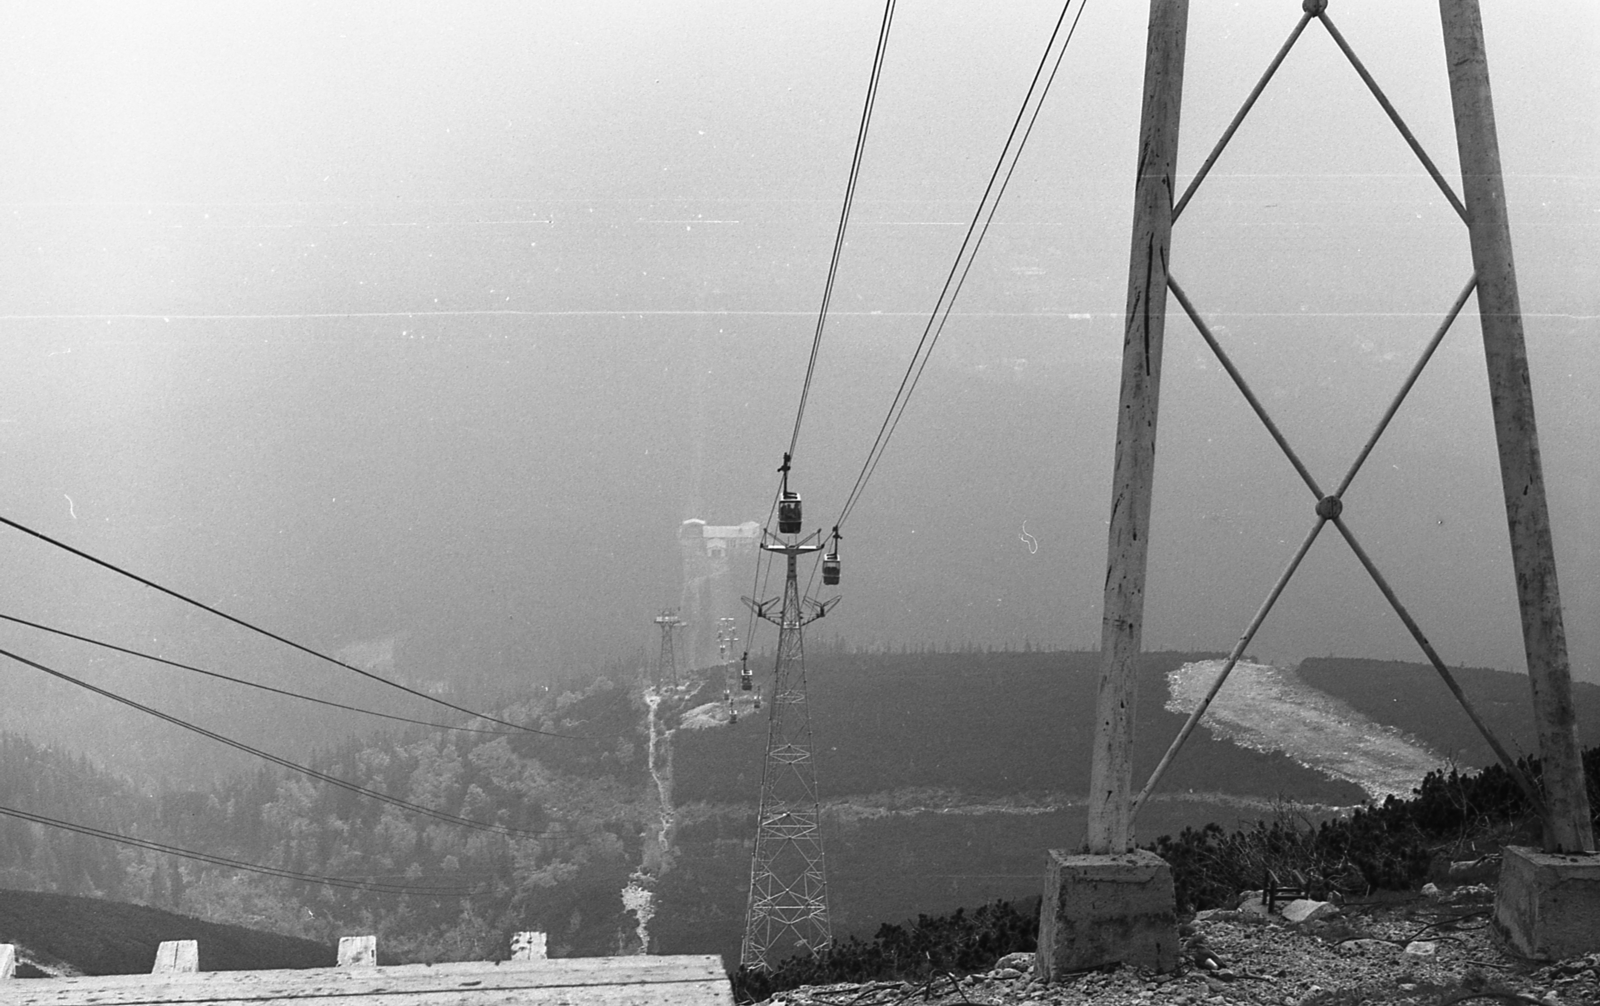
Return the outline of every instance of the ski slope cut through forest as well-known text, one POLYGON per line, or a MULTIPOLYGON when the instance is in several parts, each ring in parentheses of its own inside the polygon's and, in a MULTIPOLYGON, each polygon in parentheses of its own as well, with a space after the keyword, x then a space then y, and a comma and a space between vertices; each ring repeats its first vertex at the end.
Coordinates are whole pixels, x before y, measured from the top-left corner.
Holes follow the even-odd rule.
MULTIPOLYGON (((1213 734, 1254 751, 1279 752, 1305 766, 1360 786, 1376 802, 1390 795, 1407 796, 1428 772, 1445 766, 1445 760, 1416 739, 1399 730, 1369 719, 1341 700, 1304 683, 1296 673, 1269 665, 1241 661, 1236 665, 1201 721, 1213 734)), ((1214 659, 1186 663, 1168 673, 1169 693, 1166 709, 1185 716, 1194 711, 1225 663, 1214 659)))

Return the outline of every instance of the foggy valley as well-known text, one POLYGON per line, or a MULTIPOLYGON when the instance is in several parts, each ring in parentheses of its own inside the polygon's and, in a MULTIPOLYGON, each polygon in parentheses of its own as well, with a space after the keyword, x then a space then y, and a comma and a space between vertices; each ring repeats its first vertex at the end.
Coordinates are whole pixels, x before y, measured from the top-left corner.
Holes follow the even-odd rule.
MULTIPOLYGON (((487 960, 518 930, 547 931, 552 955, 740 954, 779 634, 739 602, 782 595, 782 561, 757 565, 787 449, 808 535, 841 525, 839 604, 806 628, 804 665, 835 935, 1040 891, 1044 850, 1081 844, 1088 798, 1146 19, 1142 5, 1087 5, 1008 186, 879 465, 871 457, 1061 8, 1053 3, 907 5, 895 17, 826 318, 817 321, 881 13, 872 4, 741 5, 716 3, 10 5, 0 55, 9 155, 0 160, 0 563, 0 810, 0 900, 23 891, 106 898, 315 941, 376 929, 394 960, 487 960), (665 681, 658 615, 685 618, 665 681), (44 817, 156 843, 142 848, 53 827, 44 817)), ((1336 485, 1474 270, 1464 226, 1325 33, 1307 32, 1173 230, 1172 270, 1315 477, 1336 485)), ((1138 824, 1141 843, 1209 823, 1246 827, 1289 806, 1314 823, 1410 794, 1428 773, 1495 762, 1351 550, 1329 530, 1315 544, 1138 824)), ((1596 9, 1566 0, 1539 14, 1485 6, 1503 160, 1582 744, 1600 744, 1600 201, 1596 9)), ((1151 771, 1316 517, 1304 485, 1176 302, 1169 306, 1133 762, 1136 785, 1151 771)), ((1470 299, 1344 498, 1344 519, 1516 757, 1537 754, 1477 304, 1470 299)), ((1191 11, 1178 168, 1186 184, 1299 14, 1299 3, 1249 0, 1191 11)), ((1339 22, 1448 179, 1460 178, 1436 8, 1349 4, 1339 22)))

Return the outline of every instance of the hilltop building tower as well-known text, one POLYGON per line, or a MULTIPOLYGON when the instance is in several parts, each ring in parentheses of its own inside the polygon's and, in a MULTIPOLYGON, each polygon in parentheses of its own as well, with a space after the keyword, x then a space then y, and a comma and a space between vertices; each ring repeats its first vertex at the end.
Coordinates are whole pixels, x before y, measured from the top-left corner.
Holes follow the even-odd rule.
POLYGON ((761 539, 762 526, 753 520, 735 525, 710 525, 699 519, 683 521, 678 534, 683 569, 681 594, 678 612, 685 623, 680 672, 711 666, 719 662, 718 620, 729 616, 739 609, 737 585, 745 575, 752 574, 761 539))

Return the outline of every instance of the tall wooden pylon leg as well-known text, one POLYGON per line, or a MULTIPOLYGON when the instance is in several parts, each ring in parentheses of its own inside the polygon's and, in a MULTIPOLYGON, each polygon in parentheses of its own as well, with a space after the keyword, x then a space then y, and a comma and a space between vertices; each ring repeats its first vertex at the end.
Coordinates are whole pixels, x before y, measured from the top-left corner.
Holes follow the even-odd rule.
POLYGON ((1188 7, 1188 0, 1151 0, 1134 213, 1102 627, 1102 659, 1088 809, 1087 851, 1097 854, 1121 853, 1131 849, 1131 755, 1146 576, 1168 270, 1188 7))
POLYGON ((1570 673, 1507 212, 1480 11, 1478 0, 1439 0, 1461 170, 1506 509, 1548 814, 1544 838, 1546 852, 1594 851, 1595 846, 1571 689, 1570 673))

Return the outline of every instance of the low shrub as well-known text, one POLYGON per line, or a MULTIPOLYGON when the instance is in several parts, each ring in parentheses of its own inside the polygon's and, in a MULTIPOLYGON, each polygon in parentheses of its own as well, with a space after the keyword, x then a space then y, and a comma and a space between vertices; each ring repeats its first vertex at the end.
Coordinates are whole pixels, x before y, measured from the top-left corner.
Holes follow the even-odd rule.
MULTIPOLYGON (((1147 847, 1171 864, 1180 912, 1227 906, 1240 891, 1261 888, 1266 882, 1305 889, 1313 897, 1415 889, 1425 882, 1436 863, 1473 837, 1536 826, 1530 804, 1508 771, 1497 765, 1467 775, 1455 770, 1430 772, 1409 798, 1388 797, 1383 803, 1316 825, 1287 813, 1229 833, 1215 823, 1161 838, 1147 847)), ((1003 954, 1037 949, 1038 898, 1017 903, 996 901, 968 914, 962 908, 946 917, 919 916, 915 923, 881 926, 870 943, 851 936, 822 955, 791 957, 770 970, 739 969, 730 976, 739 1002, 756 1002, 798 986, 891 979, 919 981, 939 972, 962 974, 987 969, 1003 954)), ((1583 755, 1591 805, 1600 831, 1600 746, 1583 755)), ((1537 782, 1541 768, 1535 758, 1518 763, 1537 782)))
POLYGON ((1032 952, 1037 946, 1038 898, 1031 898, 1015 904, 999 899, 968 914, 963 908, 940 918, 922 915, 901 925, 883 924, 869 943, 853 936, 834 945, 826 955, 791 957, 770 970, 740 968, 731 975, 735 996, 741 1002, 761 1001, 778 992, 805 985, 882 980, 920 980, 942 971, 963 974, 990 968, 998 957, 1014 952, 1032 952))
MULTIPOLYGON (((1380 805, 1360 808, 1348 817, 1327 821, 1315 827, 1287 816, 1228 833, 1214 823, 1199 829, 1186 829, 1176 838, 1163 836, 1148 847, 1172 864, 1177 900, 1181 911, 1223 906, 1241 890, 1261 888, 1268 881, 1307 889, 1314 896, 1325 897, 1336 891, 1346 895, 1364 895, 1379 890, 1410 890, 1423 884, 1438 862, 1476 835, 1537 827, 1531 805, 1508 771, 1498 764, 1474 773, 1436 771, 1428 774, 1410 798, 1389 797, 1380 805)), ((1584 753, 1591 808, 1600 830, 1600 750, 1599 746, 1584 753)), ((1518 764, 1537 784, 1540 777, 1539 760, 1526 758, 1518 764)))

